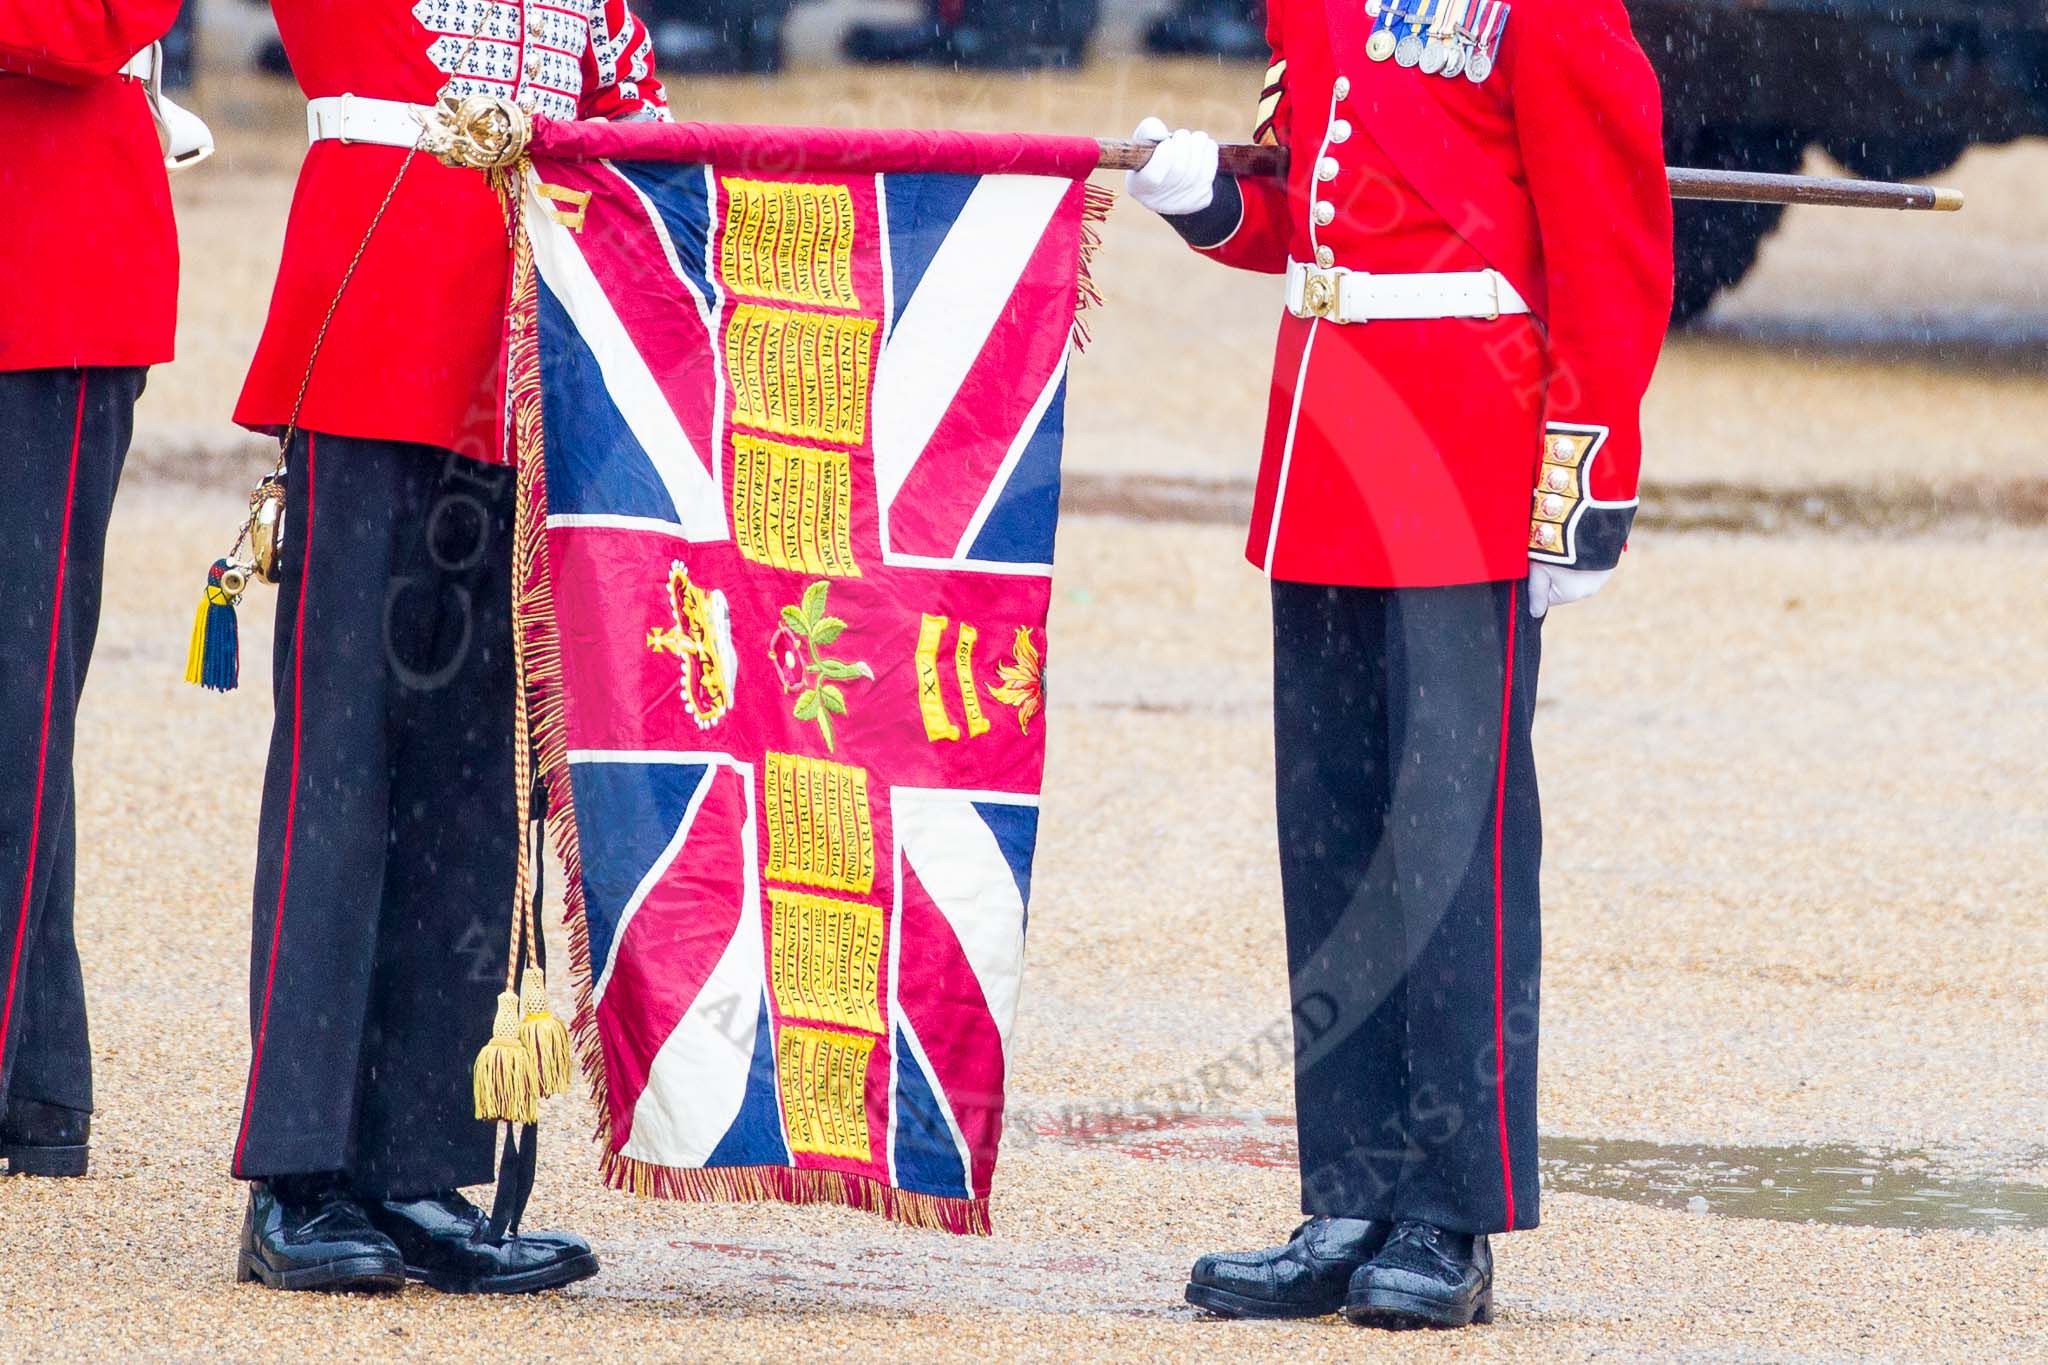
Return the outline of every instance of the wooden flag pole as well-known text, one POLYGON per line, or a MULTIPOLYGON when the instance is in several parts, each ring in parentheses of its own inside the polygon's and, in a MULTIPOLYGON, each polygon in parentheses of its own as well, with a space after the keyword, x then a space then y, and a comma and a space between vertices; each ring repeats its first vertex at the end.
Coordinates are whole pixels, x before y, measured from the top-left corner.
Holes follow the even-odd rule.
MULTIPOLYGON (((1667 167, 1673 198, 1742 203, 1799 204, 1928 211, 1957 211, 1964 206, 1964 194, 1951 188, 1890 182, 1679 167, 1667 167)), ((1287 167, 1288 149, 1271 145, 1225 144, 1220 148, 1222 170, 1238 176, 1283 176, 1287 167)), ((1151 144, 1102 139, 1100 168, 1130 170, 1143 166, 1151 153, 1151 144)))
POLYGON ((1893 182, 1675 167, 1666 168, 1674 198, 1730 202, 1796 204, 1948 212, 1959 211, 1964 206, 1964 193, 1952 188, 1893 182))

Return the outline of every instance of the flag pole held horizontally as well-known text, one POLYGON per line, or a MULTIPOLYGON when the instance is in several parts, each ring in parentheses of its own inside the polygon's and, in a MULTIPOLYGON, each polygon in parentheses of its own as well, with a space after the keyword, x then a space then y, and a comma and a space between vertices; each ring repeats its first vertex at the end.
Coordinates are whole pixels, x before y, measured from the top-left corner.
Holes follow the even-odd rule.
MULTIPOLYGON (((1666 168, 1673 197, 1678 199, 1933 211, 1958 211, 1965 204, 1962 192, 1950 188, 1891 182, 1673 166, 1666 168)), ((1276 145, 1226 144, 1220 149, 1222 170, 1240 176, 1283 176, 1287 167, 1288 149, 1276 145)), ((1101 140, 1101 167, 1105 169, 1135 169, 1146 164, 1152 144, 1114 140, 1101 140)))
MULTIPOLYGON (((531 145, 516 149, 559 160, 653 160, 718 164, 735 170, 792 171, 807 169, 830 174, 906 173, 1011 174, 1082 178, 1094 170, 1130 170, 1143 166, 1152 152, 1150 143, 1060 135, 929 130, 832 128, 702 123, 614 124, 598 121, 557 121, 537 115, 531 119, 531 145)), ((1964 204, 1960 190, 1922 185, 1670 166, 1667 170, 1673 198, 1954 212, 1964 204)), ((1288 149, 1273 145, 1225 144, 1221 149, 1221 168, 1240 176, 1282 176, 1287 168, 1288 149)))

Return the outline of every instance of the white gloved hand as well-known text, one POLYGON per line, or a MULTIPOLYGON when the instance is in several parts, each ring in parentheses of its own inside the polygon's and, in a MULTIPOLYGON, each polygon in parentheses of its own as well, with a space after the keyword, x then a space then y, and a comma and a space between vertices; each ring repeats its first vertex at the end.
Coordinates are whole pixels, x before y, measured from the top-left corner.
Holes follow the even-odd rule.
POLYGON ((1126 191, 1142 205, 1162 215, 1177 216, 1201 211, 1212 203, 1220 153, 1215 140, 1204 132, 1181 129, 1170 133, 1162 120, 1147 116, 1131 134, 1134 142, 1154 144, 1154 151, 1144 167, 1126 173, 1126 191))
POLYGON ((1528 582, 1528 608, 1532 617, 1542 619, 1551 606, 1572 603, 1588 598, 1601 589, 1612 575, 1613 569, 1591 570, 1567 568, 1531 561, 1528 582))

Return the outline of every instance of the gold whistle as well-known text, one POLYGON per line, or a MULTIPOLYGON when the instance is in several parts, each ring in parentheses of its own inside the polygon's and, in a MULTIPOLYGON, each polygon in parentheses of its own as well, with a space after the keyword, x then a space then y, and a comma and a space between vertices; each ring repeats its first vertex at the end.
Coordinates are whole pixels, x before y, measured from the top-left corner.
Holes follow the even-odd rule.
MULTIPOLYGON (((251 572, 258 579, 273 586, 279 581, 285 517, 285 488, 281 479, 273 474, 259 484, 250 496, 250 514, 247 531, 249 560, 234 568, 251 572)), ((242 584, 229 590, 236 593, 246 582, 246 572, 242 584)))

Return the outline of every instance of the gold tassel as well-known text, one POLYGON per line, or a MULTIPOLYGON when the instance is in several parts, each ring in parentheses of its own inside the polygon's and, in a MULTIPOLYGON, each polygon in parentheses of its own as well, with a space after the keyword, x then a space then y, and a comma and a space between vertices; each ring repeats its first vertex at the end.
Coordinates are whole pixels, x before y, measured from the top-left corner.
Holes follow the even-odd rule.
POLYGON ((520 1042, 531 1054, 537 1066, 541 1096, 546 1097, 563 1094, 569 1089, 573 1073, 571 1040, 567 1027, 550 1009, 543 971, 537 966, 529 966, 524 973, 522 985, 522 1006, 524 1017, 519 1029, 520 1042))
POLYGON ((540 1096, 540 1072, 534 1053, 521 1040, 520 995, 509 989, 499 994, 492 1038, 480 1051, 473 1068, 476 1118, 530 1124, 537 1122, 540 1096))
MULTIPOLYGON (((571 1070, 568 1031, 549 1010, 544 979, 537 965, 528 962, 529 945, 538 954, 536 869, 526 820, 532 809, 531 734, 527 709, 528 679, 524 647, 525 623, 517 617, 532 567, 524 558, 527 537, 531 534, 527 487, 523 477, 516 486, 515 538, 513 558, 514 798, 523 822, 514 890, 505 989, 498 997, 492 1038, 477 1056, 473 1074, 477 1118, 535 1125, 542 1097, 567 1090, 571 1070), (522 993, 513 988, 526 964, 522 993)), ((533 289, 530 247, 519 223, 520 198, 513 196, 507 206, 516 242, 513 279, 515 294, 522 280, 533 289)))

